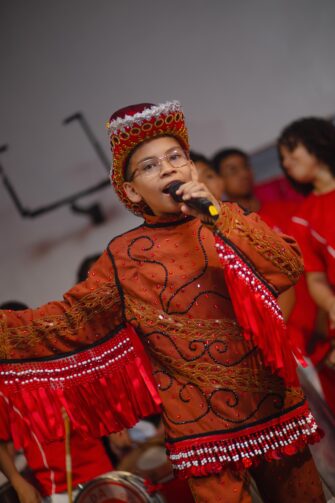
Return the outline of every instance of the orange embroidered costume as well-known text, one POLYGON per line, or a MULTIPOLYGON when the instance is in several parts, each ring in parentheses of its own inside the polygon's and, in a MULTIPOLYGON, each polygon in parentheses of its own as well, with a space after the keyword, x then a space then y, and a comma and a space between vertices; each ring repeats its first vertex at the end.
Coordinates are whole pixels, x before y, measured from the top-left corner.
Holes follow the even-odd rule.
POLYGON ((126 162, 134 148, 145 140, 165 135, 174 136, 188 152, 188 139, 182 109, 177 101, 160 105, 136 105, 113 115, 108 125, 113 152, 113 185, 123 203, 136 214, 144 216, 145 220, 140 226, 113 239, 90 273, 89 278, 66 293, 62 302, 52 302, 38 309, 20 312, 2 312, 0 337, 1 365, 1 396, 10 403, 11 435, 19 442, 23 423, 44 440, 62 437, 61 405, 66 408, 74 425, 97 436, 132 426, 139 418, 161 409, 166 430, 166 446, 176 474, 185 477, 203 476, 220 472, 227 465, 243 470, 263 460, 277 459, 319 439, 320 433, 297 383, 294 350, 285 336, 285 328, 275 297, 296 282, 302 271, 301 255, 293 239, 276 234, 254 214, 247 214, 235 204, 223 203, 221 217, 212 225, 204 225, 198 219, 183 216, 164 219, 153 216, 144 203, 135 205, 126 198, 122 187, 126 162))

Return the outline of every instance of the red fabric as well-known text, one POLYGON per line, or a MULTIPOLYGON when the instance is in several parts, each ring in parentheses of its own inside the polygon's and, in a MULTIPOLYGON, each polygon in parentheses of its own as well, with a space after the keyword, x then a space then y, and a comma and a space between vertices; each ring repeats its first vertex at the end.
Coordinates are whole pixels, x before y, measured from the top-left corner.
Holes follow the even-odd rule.
POLYGON ((243 329, 243 333, 247 340, 252 338, 256 345, 261 349, 265 365, 269 366, 273 373, 278 373, 285 381, 287 385, 297 385, 296 363, 293 354, 303 363, 298 348, 294 348, 290 340, 286 338, 286 327, 274 296, 256 276, 251 269, 237 255, 232 248, 225 243, 218 234, 216 240, 219 252, 219 256, 224 266, 225 277, 228 289, 238 322, 243 329), (239 309, 242 303, 244 309, 239 309))
MULTIPOLYGON (((292 217, 291 228, 292 233, 301 247, 303 253, 306 272, 325 272, 329 283, 335 293, 335 228, 334 224, 335 202, 335 190, 328 193, 319 195, 312 194, 308 196, 292 217)), ((330 349, 330 345, 329 340, 320 340, 313 355, 311 355, 313 361, 316 365, 320 363, 330 349)), ((310 304, 305 303, 304 310, 306 317, 310 309, 310 304)), ((329 331, 330 338, 335 336, 334 331, 329 331)))
POLYGON ((300 202, 294 201, 277 201, 273 202, 267 202, 261 203, 261 207, 258 213, 261 217, 267 224, 273 228, 280 230, 281 233, 289 234, 291 219, 292 216, 300 205, 300 202))
POLYGON ((265 432, 262 425, 251 426, 243 431, 229 432, 229 433, 178 442, 178 445, 171 443, 167 443, 167 448, 174 470, 178 472, 178 476, 182 478, 206 476, 212 473, 219 473, 222 469, 222 465, 230 463, 228 467, 239 470, 248 469, 253 466, 257 466, 263 459, 270 461, 293 455, 305 445, 308 433, 309 443, 314 444, 323 436, 323 432, 318 428, 306 404, 304 404, 294 410, 282 415, 279 424, 277 420, 269 421, 265 432))
MULTIPOLYGON (((47 444, 40 445, 33 436, 26 436, 24 446, 24 453, 29 467, 32 471, 37 486, 44 496, 50 495, 52 492, 59 493, 67 491, 65 456, 65 444, 64 439, 47 444)), ((71 432, 71 438, 72 478, 74 487, 81 483, 85 483, 98 476, 113 470, 113 467, 107 455, 100 439, 95 439, 88 437, 84 437, 77 432, 71 432)))
MULTIPOLYGON (((97 438, 133 425, 141 418, 160 411, 160 400, 153 381, 150 364, 136 333, 131 326, 127 326, 112 338, 104 341, 87 351, 51 360, 22 363, 7 363, 2 365, 2 372, 6 379, 1 384, 2 393, 10 399, 10 418, 11 436, 17 446, 21 446, 25 436, 23 425, 27 431, 32 431, 42 443, 48 442, 65 437, 61 411, 64 406, 74 426, 97 438)), ((6 440, 8 433, 6 423, 0 419, 0 437, 6 440)))
POLYGON ((295 202, 301 202, 304 198, 296 192, 285 177, 279 177, 272 179, 264 181, 266 182, 259 183, 255 186, 254 191, 255 196, 261 201, 262 205, 264 204, 276 202, 278 203, 295 202))
POLYGON ((141 104, 136 104, 128 106, 118 110, 112 114, 110 118, 110 122, 116 119, 121 118, 125 118, 125 116, 132 116, 136 114, 136 113, 140 113, 147 109, 149 109, 157 105, 150 103, 139 103, 141 104))
POLYGON ((10 420, 8 406, 8 399, 5 395, 0 392, 0 435, 1 441, 6 443, 11 441, 12 437, 10 425, 10 420))
MULTIPOLYGON (((274 228, 279 227, 282 232, 293 235, 302 249, 306 271, 327 271, 331 279, 335 273, 335 261, 327 248, 328 243, 335 245, 335 236, 333 218, 335 207, 335 191, 320 196, 310 195, 302 204, 293 202, 267 203, 263 204, 259 213, 264 220, 274 228), (326 243, 322 242, 313 235, 313 229, 321 236, 326 239, 326 243)), ((289 338, 297 344, 310 358, 317 367, 325 358, 330 349, 330 340, 319 339, 310 351, 308 347, 311 338, 315 330, 318 307, 309 293, 305 276, 302 276, 295 287, 296 302, 287 324, 289 338)), ((335 395, 334 391, 335 371, 326 367, 318 369, 318 374, 327 404, 335 415, 335 395)))
POLYGON ((163 484, 160 492, 164 497, 166 502, 175 502, 190 503, 194 503, 194 499, 193 499, 191 491, 187 482, 182 479, 175 478, 170 481, 163 484))
POLYGON ((335 204, 335 190, 328 193, 319 195, 313 194, 307 197, 293 217, 292 228, 303 251, 305 263, 305 268, 307 272, 326 272, 330 284, 335 289, 335 228, 334 224, 335 204))
MULTIPOLYGON (((290 339, 308 355, 307 346, 315 327, 317 312, 317 307, 314 301, 311 297, 309 293, 305 277, 303 275, 295 286, 295 304, 291 314, 287 323, 288 334, 290 339)), ((298 210, 302 201, 278 201, 276 202, 267 202, 262 205, 258 213, 265 222, 273 228, 279 230, 284 233, 292 236, 297 239, 296 230, 292 224, 292 217, 298 210)))

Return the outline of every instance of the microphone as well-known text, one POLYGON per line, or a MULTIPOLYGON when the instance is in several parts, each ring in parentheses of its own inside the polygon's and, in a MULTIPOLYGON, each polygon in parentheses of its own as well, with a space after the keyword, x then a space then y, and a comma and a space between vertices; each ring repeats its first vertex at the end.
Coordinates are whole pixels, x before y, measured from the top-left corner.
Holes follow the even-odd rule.
POLYGON ((182 195, 176 194, 177 190, 185 183, 178 180, 179 181, 174 181, 169 184, 166 190, 176 202, 181 202, 190 207, 199 211, 204 214, 206 214, 212 218, 212 219, 217 220, 219 214, 216 208, 210 200, 204 197, 192 198, 183 202, 182 195))

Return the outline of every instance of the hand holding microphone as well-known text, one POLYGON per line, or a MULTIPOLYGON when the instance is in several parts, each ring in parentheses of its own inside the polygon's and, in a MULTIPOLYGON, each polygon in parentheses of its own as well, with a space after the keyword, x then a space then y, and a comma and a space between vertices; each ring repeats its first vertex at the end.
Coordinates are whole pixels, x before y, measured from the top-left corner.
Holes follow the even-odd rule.
POLYGON ((183 203, 181 209, 184 213, 199 217, 203 216, 211 219, 212 220, 216 220, 219 216, 219 206, 210 193, 205 185, 194 180, 190 182, 183 182, 178 180, 173 182, 167 187, 167 191, 176 202, 183 203))

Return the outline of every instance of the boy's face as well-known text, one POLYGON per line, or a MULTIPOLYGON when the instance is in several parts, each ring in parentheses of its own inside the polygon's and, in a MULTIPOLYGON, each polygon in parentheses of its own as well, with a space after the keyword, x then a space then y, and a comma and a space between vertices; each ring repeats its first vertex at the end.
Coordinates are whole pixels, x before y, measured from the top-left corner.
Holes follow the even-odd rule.
POLYGON ((236 154, 229 156, 220 163, 220 176, 222 177, 224 184, 224 190, 230 200, 236 200, 243 197, 251 196, 253 191, 253 175, 249 164, 243 156, 236 154))
POLYGON ((180 204, 175 202, 170 195, 164 192, 166 188, 171 182, 176 181, 187 182, 192 180, 192 176, 196 171, 195 167, 183 150, 177 140, 171 137, 161 137, 146 142, 139 146, 130 159, 128 167, 129 178, 131 181, 124 182, 123 186, 129 200, 134 203, 138 203, 144 201, 151 209, 154 214, 158 216, 180 213, 180 204), (159 169, 151 168, 157 164, 158 157, 160 165, 159 169), (173 164, 179 166, 174 168, 173 164), (172 165, 168 160, 172 160, 172 165))
POLYGON ((206 185, 209 190, 218 201, 221 201, 223 194, 223 181, 221 177, 217 175, 217 174, 210 165, 202 161, 198 161, 194 163, 198 172, 198 180, 206 185))

